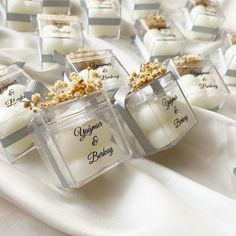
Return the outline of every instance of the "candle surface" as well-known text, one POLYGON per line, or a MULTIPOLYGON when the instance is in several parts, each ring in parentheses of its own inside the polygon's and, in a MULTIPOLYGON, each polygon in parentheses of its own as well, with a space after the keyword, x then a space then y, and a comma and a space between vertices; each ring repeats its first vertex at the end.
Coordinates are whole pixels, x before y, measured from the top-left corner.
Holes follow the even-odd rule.
POLYGON ((188 109, 189 109, 188 105, 184 105, 182 101, 178 101, 178 95, 172 96, 165 95, 157 100, 150 101, 149 104, 143 104, 143 106, 138 105, 138 109, 131 112, 134 119, 149 141, 154 148, 159 149, 164 147, 174 142, 178 137, 182 135, 188 130, 189 126, 188 109))
POLYGON ((119 1, 113 0, 98 1, 96 0, 89 0, 91 1, 87 1, 88 12, 88 21, 90 21, 89 19, 99 19, 104 20, 104 23, 98 24, 89 23, 88 26, 88 33, 96 37, 104 37, 113 38, 118 37, 120 29, 120 24, 118 24, 110 25, 109 19, 120 19, 120 5, 119 1))
MULTIPOLYGON (((7 8, 8 13, 13 13, 29 15, 35 15, 41 12, 40 2, 31 1, 23 0, 8 0, 8 10, 7 8)), ((15 30, 23 32, 32 31, 34 31, 34 28, 31 22, 25 22, 20 20, 18 21, 8 21, 8 27, 15 30)))
MULTIPOLYGON (((193 24, 193 26, 199 26, 208 28, 213 29, 219 28, 221 24, 221 19, 217 16, 215 7, 206 7, 202 5, 198 5, 194 7, 193 7, 190 13, 190 16, 192 20, 193 24)), ((194 39, 211 40, 213 36, 213 35, 209 33, 205 33, 197 32, 192 31, 190 34, 190 37, 194 39)))
POLYGON ((112 127, 107 123, 103 120, 96 118, 92 119, 84 122, 78 123, 70 127, 60 130, 55 136, 57 144, 62 155, 67 165, 68 165, 75 180, 79 182, 97 173, 103 169, 119 161, 122 157, 122 153, 118 146, 113 140, 112 127))
POLYGON ((86 80, 92 79, 96 77, 97 76, 93 76, 94 71, 96 71, 97 74, 102 81, 104 86, 104 89, 107 90, 118 88, 124 84, 126 78, 123 78, 117 70, 111 65, 101 65, 103 66, 99 66, 96 70, 90 70, 86 69, 79 72, 80 76, 81 76, 86 80))
MULTIPOLYGON (((14 84, 10 86, 0 94, 0 108, 9 107, 10 107, 16 104, 22 100, 24 99, 24 92, 26 89, 26 87, 22 85, 18 84, 14 84)), ((22 105, 23 107, 23 104, 22 105)))
MULTIPOLYGON (((34 113, 32 111, 28 110, 24 110, 24 109, 21 104, 17 104, 9 108, 5 108, 1 109, 1 114, 0 118, 1 128, 0 132, 2 137, 4 138, 8 136, 22 128, 26 127, 32 118, 34 113)), ((33 144, 32 139, 30 135, 27 135, 22 139, 13 144, 8 147, 6 147, 6 151, 11 155, 16 156, 21 154, 29 149, 33 144)))
POLYGON ((206 109, 212 110, 216 110, 224 101, 225 100, 225 96, 220 92, 220 89, 221 85, 209 74, 202 74, 197 76, 190 74, 188 74, 183 76, 178 80, 180 85, 184 92, 190 104, 196 106, 206 109))
POLYGON ((144 36, 143 41, 145 48, 149 51, 151 56, 164 56, 175 55, 179 54, 182 48, 182 42, 177 39, 170 29, 162 29, 160 30, 156 29, 152 29, 147 31, 147 32, 144 36))
POLYGON ((76 31, 73 25, 55 26, 57 25, 47 25, 43 27, 43 35, 42 42, 43 54, 53 54, 54 50, 55 50, 64 55, 75 51, 79 48, 80 48, 82 44, 82 40, 80 36, 80 33, 76 31))

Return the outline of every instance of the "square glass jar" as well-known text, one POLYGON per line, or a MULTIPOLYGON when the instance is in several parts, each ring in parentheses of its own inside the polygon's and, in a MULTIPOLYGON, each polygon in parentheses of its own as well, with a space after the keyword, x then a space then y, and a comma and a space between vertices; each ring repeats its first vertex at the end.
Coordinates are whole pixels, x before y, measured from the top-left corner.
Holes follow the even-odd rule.
POLYGON ((223 105, 229 95, 229 91, 222 78, 215 66, 213 65, 212 61, 208 59, 204 59, 200 65, 193 65, 189 64, 188 66, 176 66, 173 59, 171 60, 169 65, 173 71, 176 75, 178 82, 188 101, 191 105, 210 110, 215 111, 219 110, 223 105))
POLYGON ((115 39, 119 39, 120 37, 121 19, 121 8, 120 1, 118 0, 107 0, 103 1, 95 0, 86 0, 84 2, 86 14, 86 24, 87 32, 89 35, 101 38, 115 39))
POLYGON ((137 19, 145 17, 149 15, 151 15, 158 14, 160 9, 160 0, 126 0, 126 2, 130 11, 132 12, 132 19, 136 20, 137 19))
POLYGON ((129 75, 128 73, 117 58, 113 53, 112 50, 107 49, 103 50, 89 50, 83 53, 72 53, 66 56, 66 63, 65 76, 66 80, 69 80, 69 75, 71 72, 75 72, 82 76, 85 80, 92 79, 93 75, 92 71, 97 71, 96 72, 103 83, 104 89, 108 94, 109 98, 112 100, 114 94, 119 88, 127 83, 129 75))
POLYGON ((184 15, 185 21, 185 26, 189 37, 192 39, 196 40, 211 41, 215 40, 217 36, 221 35, 221 28, 223 24, 224 20, 224 14, 218 1, 213 0, 209 1, 209 6, 205 6, 198 4, 198 5, 193 1, 195 0, 190 0, 186 3, 185 7, 181 8, 182 11, 184 15))
POLYGON ((33 25, 31 21, 31 17, 36 15, 41 12, 41 6, 40 1, 36 0, 2 0, 1 9, 4 21, 6 27, 11 29, 14 30, 22 32, 30 32, 35 31, 35 27, 33 25))
POLYGON ((219 48, 218 52, 220 64, 220 71, 225 83, 228 85, 232 86, 236 86, 236 33, 234 32, 235 33, 230 33, 226 34, 222 44, 222 46, 223 47, 219 48))
POLYGON ((38 41, 39 50, 41 65, 43 67, 45 63, 53 63, 58 62, 57 56, 60 55, 64 61, 64 56, 69 53, 74 52, 83 47, 84 43, 84 39, 81 24, 77 16, 57 15, 49 15, 37 14, 37 21, 39 34, 38 41))
POLYGON ((123 94, 122 87, 115 96, 117 100, 116 105, 116 110, 124 120, 122 124, 130 141, 134 155, 136 156, 149 155, 168 149, 176 145, 197 123, 196 119, 193 112, 179 86, 172 72, 169 72, 164 75, 154 80, 136 91, 129 93, 125 99, 125 107, 121 102, 119 93, 123 94))
POLYGON ((58 186, 64 188, 75 188, 79 187, 93 179, 127 159, 131 156, 131 152, 128 146, 119 122, 116 117, 112 106, 105 92, 100 90, 89 96, 76 100, 65 102, 41 111, 37 113, 34 119, 29 126, 29 130, 31 130, 37 148, 41 154, 42 158, 51 171, 56 180, 58 186))
POLYGON ((31 79, 29 75, 25 73, 22 69, 15 65, 13 65, 0 70, 0 115, 0 145, 6 155, 7 159, 11 162, 15 161, 33 149, 33 142, 27 130, 27 126, 32 118, 33 116, 33 112, 25 109, 22 101, 24 98, 24 93, 26 90, 26 88, 31 79))
POLYGON ((153 61, 156 57, 160 62, 180 54, 183 52, 186 42, 184 37, 178 28, 175 24, 171 19, 166 19, 167 27, 162 29, 149 29, 147 22, 147 18, 143 18, 136 20, 135 26, 136 30, 136 36, 134 42, 144 59, 153 61))
POLYGON ((69 14, 70 10, 70 0, 41 0, 42 11, 42 14, 65 14, 63 15, 69 14))
POLYGON ((2 0, 1 5, 1 9, 5 24, 6 27, 10 29, 22 32, 28 32, 35 31, 35 27, 32 23, 32 17, 37 15, 37 14, 41 12, 41 6, 40 1, 36 0, 2 0))

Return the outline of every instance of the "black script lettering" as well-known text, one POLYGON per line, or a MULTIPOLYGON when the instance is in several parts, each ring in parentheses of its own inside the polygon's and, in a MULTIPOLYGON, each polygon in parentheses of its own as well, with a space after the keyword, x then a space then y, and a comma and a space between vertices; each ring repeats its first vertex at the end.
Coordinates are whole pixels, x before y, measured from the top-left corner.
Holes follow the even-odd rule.
POLYGON ((83 127, 77 126, 74 130, 74 136, 79 137, 80 137, 80 141, 83 141, 86 137, 87 136, 91 136, 93 133, 93 131, 101 127, 103 126, 101 125, 103 125, 101 121, 98 122, 98 123, 94 125, 90 125, 86 128, 81 128, 83 127))
POLYGON ((9 96, 12 96, 14 94, 14 90, 12 89, 10 89, 9 92, 9 96))
POLYGON ((95 146, 98 144, 98 140, 99 140, 97 136, 94 136, 93 138, 92 145, 95 146))
POLYGON ((201 89, 213 88, 218 89, 218 85, 214 84, 210 84, 200 83, 199 86, 200 90, 201 89))
POLYGON ((94 151, 90 153, 87 157, 88 161, 89 159, 89 164, 92 164, 100 159, 104 157, 109 156, 111 157, 113 154, 113 147, 109 147, 108 149, 102 148, 104 149, 100 152, 94 151))
POLYGON ((5 105, 8 107, 10 107, 23 100, 25 97, 24 95, 20 95, 20 97, 18 98, 12 98, 8 100, 6 100, 5 105))
POLYGON ((174 106, 174 113, 177 114, 178 114, 178 110, 177 106, 174 106))
POLYGON ((115 79, 119 79, 119 75, 108 75, 102 74, 101 76, 100 74, 100 79, 103 80, 115 79))
POLYGON ((17 81, 15 80, 7 83, 1 84, 0 85, 0 94, 4 91, 9 87, 12 85, 17 84, 17 81))
POLYGON ((188 120, 188 116, 187 115, 180 118, 176 118, 174 121, 175 128, 176 128, 180 127, 185 121, 187 124, 188 120))
POLYGON ((70 31, 60 30, 61 29, 57 29, 52 31, 54 32, 52 33, 66 34, 71 34, 71 32, 70 31))
POLYGON ((173 106, 174 103, 177 99, 178 98, 176 94, 174 98, 173 96, 171 99, 171 97, 167 99, 168 98, 163 98, 162 103, 162 105, 167 109, 165 110, 169 110, 169 108, 173 106))
POLYGON ((16 104, 17 102, 15 98, 12 98, 8 100, 5 102, 5 105, 8 107, 10 107, 16 104))
MULTIPOLYGON (((208 74, 210 73, 208 72, 204 72, 193 70, 191 70, 190 73, 191 74, 195 76, 203 75, 208 74)), ((205 77, 204 76, 204 78, 205 78, 205 77)))

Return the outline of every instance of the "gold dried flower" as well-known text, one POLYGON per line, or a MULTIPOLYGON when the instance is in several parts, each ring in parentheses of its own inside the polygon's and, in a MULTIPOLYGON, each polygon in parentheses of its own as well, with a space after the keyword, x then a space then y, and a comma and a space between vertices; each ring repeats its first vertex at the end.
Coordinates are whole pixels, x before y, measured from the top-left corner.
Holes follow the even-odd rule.
POLYGON ((158 60, 156 59, 155 58, 154 62, 147 62, 141 66, 140 71, 141 72, 134 72, 130 75, 129 79, 129 83, 131 86, 133 91, 137 90, 147 84, 151 81, 165 74, 167 70, 165 66, 162 66, 158 60))

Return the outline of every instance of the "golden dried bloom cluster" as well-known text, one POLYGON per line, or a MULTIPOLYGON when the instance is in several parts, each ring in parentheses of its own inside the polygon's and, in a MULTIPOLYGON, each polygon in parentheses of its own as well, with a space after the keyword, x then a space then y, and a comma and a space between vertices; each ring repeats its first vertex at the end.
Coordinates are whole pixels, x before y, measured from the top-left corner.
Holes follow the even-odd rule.
POLYGON ((83 49, 79 49, 77 52, 69 54, 69 59, 77 61, 73 63, 76 65, 75 66, 81 70, 88 69, 86 68, 97 69, 102 63, 103 62, 99 59, 95 59, 100 55, 97 54, 95 50, 91 49, 81 48, 83 49), (86 59, 84 62, 83 59, 86 58, 86 59), (91 60, 88 59, 91 58, 91 60))
POLYGON ((57 105, 59 103, 91 95, 94 92, 102 88, 104 86, 103 85, 95 71, 91 71, 92 74, 93 72, 93 77, 87 81, 84 81, 84 79, 80 77, 77 73, 73 72, 70 75, 71 82, 57 81, 55 83, 48 94, 45 95, 44 99, 43 100, 39 93, 32 95, 32 105, 29 101, 24 104, 25 108, 30 108, 32 111, 32 106, 36 108, 38 108, 42 109, 57 105))
POLYGON ((209 0, 195 0, 195 5, 202 5, 206 7, 210 6, 211 5, 211 1, 209 0))
POLYGON ((232 45, 236 44, 236 32, 234 32, 230 34, 230 41, 232 45))
POLYGON ((163 29, 167 28, 167 26, 166 21, 164 16, 160 15, 149 15, 149 17, 148 15, 146 19, 145 17, 146 23, 149 29, 163 29))
POLYGON ((199 55, 186 54, 182 56, 178 56, 173 59, 174 63, 175 64, 179 74, 182 76, 187 74, 191 74, 199 72, 202 70, 203 62, 203 57, 200 55, 199 55))
POLYGON ((141 66, 141 68, 139 72, 138 73, 134 72, 133 72, 129 78, 129 83, 131 86, 133 91, 137 90, 147 84, 151 81, 165 74, 167 70, 165 66, 162 66, 160 62, 156 59, 155 58, 154 62, 147 62, 141 66))

